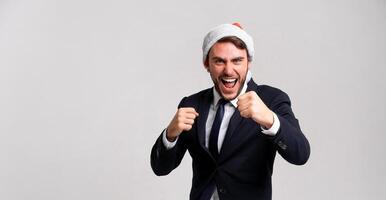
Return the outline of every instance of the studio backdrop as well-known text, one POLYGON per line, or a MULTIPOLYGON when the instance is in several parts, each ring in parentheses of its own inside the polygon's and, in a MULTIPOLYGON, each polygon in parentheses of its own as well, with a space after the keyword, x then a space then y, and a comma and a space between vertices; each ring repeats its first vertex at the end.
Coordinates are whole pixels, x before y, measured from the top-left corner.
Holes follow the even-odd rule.
POLYGON ((190 155, 186 154, 180 166, 166 177, 156 177, 150 168, 150 150, 156 139, 172 118, 182 97, 213 86, 201 60, 202 40, 207 31, 218 24, 240 22, 255 41, 255 58, 250 69, 257 84, 267 84, 281 89, 291 96, 292 107, 311 146, 311 155, 307 164, 301 167, 289 164, 277 154, 273 175, 273 199, 321 200, 330 199, 368 199, 381 200, 386 198, 386 161, 384 157, 386 150, 386 78, 386 2, 382 0, 346 0, 324 1, 320 0, 230 1, 127 1, 120 0, 104 1, 79 0, 53 1, 0 0, 0 200, 70 200, 188 199, 192 176, 190 155))

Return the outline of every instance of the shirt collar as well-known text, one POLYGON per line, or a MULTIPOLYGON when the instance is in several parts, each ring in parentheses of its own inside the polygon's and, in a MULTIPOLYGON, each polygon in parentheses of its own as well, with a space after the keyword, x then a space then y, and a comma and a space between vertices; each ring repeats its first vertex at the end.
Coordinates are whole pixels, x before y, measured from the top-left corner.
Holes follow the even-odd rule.
MULTIPOLYGON (((247 89, 247 85, 249 81, 250 81, 252 77, 252 74, 249 69, 246 76, 246 80, 241 91, 238 96, 234 99, 229 102, 236 108, 237 106, 238 98, 239 96, 244 94, 245 93, 247 89)), ((222 98, 220 94, 219 94, 215 88, 214 86, 213 89, 213 105, 217 105, 218 101, 222 98)))

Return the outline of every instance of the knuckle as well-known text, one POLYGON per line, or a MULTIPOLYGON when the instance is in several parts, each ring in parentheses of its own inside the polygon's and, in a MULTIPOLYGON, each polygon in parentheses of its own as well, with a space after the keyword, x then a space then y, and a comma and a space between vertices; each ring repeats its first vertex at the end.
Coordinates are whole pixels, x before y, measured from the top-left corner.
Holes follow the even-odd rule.
POLYGON ((178 114, 179 119, 180 118, 183 117, 184 114, 181 112, 179 113, 178 114))

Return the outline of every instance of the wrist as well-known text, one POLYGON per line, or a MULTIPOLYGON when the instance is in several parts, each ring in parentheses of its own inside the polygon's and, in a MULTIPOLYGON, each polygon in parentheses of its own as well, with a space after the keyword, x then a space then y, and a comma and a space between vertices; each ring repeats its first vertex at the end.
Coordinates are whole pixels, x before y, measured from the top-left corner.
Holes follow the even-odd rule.
POLYGON ((172 137, 166 136, 166 139, 170 142, 174 142, 175 141, 177 137, 172 137))
POLYGON ((260 124, 266 129, 270 129, 273 125, 274 121, 274 116, 272 111, 269 111, 269 112, 263 123, 260 124))
POLYGON ((170 142, 174 142, 175 141, 177 137, 173 136, 175 137, 169 135, 169 132, 167 128, 166 131, 166 139, 170 142))

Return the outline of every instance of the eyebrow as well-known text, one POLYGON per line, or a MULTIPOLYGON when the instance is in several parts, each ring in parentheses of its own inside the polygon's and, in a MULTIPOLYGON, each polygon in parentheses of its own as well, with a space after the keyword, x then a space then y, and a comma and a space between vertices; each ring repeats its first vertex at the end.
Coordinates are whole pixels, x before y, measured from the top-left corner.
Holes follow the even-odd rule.
POLYGON ((212 60, 217 61, 221 61, 225 62, 226 60, 222 58, 218 57, 213 57, 212 60))
MULTIPOLYGON (((238 57, 232 58, 231 61, 233 62, 238 60, 242 60, 241 61, 245 59, 244 57, 240 56, 238 57)), ((216 60, 214 61, 218 60, 222 61, 226 61, 227 60, 220 57, 213 57, 212 60, 216 60)))
POLYGON ((240 60, 241 61, 245 59, 246 58, 239 56, 241 57, 238 57, 231 59, 232 62, 240 60))

